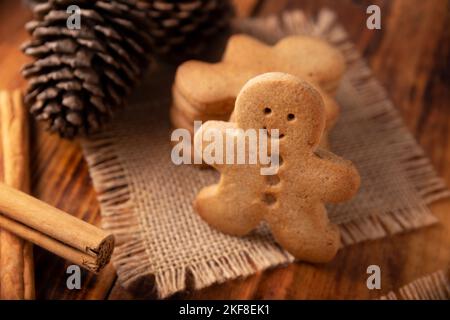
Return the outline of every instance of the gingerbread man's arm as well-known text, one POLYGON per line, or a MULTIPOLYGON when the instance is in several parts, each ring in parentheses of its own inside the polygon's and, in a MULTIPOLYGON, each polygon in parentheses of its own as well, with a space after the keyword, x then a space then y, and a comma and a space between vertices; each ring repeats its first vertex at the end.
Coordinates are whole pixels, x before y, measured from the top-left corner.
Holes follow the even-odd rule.
POLYGON ((226 167, 226 150, 227 132, 230 132, 236 129, 236 125, 234 122, 214 121, 206 121, 199 129, 196 133, 194 139, 194 144, 195 152, 202 157, 203 161, 212 166, 221 172, 226 167), (214 164, 210 162, 214 160, 214 164))
POLYGON ((348 200, 354 196, 359 188, 360 184, 360 177, 358 171, 350 161, 339 157, 331 152, 321 149, 317 149, 314 153, 314 165, 317 170, 316 182, 320 187, 322 200, 326 203, 335 203, 348 200))

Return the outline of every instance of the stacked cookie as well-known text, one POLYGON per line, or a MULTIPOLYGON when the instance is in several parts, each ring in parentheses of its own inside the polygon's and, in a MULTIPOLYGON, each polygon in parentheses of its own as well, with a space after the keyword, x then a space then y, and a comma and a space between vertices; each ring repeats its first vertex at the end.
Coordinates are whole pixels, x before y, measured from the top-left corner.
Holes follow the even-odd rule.
POLYGON ((189 94, 185 94, 180 91, 175 83, 172 89, 172 106, 170 112, 171 121, 174 128, 183 128, 189 130, 193 136, 194 132, 194 121, 200 121, 205 122, 209 120, 228 120, 230 116, 230 112, 227 107, 216 112, 214 109, 210 110, 201 105, 196 103, 195 99, 189 96, 189 94))
MULTIPOLYGON (((339 107, 333 98, 345 69, 345 61, 340 52, 325 42, 316 38, 304 36, 291 36, 283 39, 273 46, 267 45, 247 35, 238 34, 230 37, 222 61, 215 63, 209 63, 193 60, 185 62, 178 68, 173 87, 173 102, 171 110, 171 119, 173 127, 187 129, 193 133, 195 119, 204 122, 208 120, 227 120, 233 111, 235 100, 242 86, 250 79, 260 74, 268 72, 284 72, 301 78, 309 82, 321 95, 324 103, 326 116, 326 133, 333 127, 339 113, 339 107)), ((326 145, 326 134, 322 143, 326 145)))

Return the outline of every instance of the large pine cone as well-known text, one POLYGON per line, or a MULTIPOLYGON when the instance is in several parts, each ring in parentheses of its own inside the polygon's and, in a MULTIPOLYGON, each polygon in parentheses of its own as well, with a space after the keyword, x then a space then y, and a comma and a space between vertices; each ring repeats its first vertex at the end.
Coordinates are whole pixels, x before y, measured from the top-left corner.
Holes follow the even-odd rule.
POLYGON ((109 118, 116 107, 121 105, 149 62, 149 56, 153 42, 146 31, 151 27, 146 13, 150 10, 149 2, 142 0, 49 0, 45 3, 37 5, 33 8, 35 19, 26 25, 33 39, 23 46, 24 53, 37 59, 24 67, 23 74, 30 81, 25 100, 36 118, 47 122, 50 130, 58 133, 64 137, 72 137, 78 134, 88 134, 98 130, 105 121, 109 118), (69 15, 66 10, 69 5, 78 5, 81 9, 81 30, 67 28, 66 22, 69 15))
POLYGON ((147 0, 151 6, 148 12, 149 19, 151 24, 149 31, 152 38, 154 52, 165 58, 181 60, 196 56, 209 44, 211 39, 220 31, 227 27, 233 15, 233 8, 229 0, 147 0))

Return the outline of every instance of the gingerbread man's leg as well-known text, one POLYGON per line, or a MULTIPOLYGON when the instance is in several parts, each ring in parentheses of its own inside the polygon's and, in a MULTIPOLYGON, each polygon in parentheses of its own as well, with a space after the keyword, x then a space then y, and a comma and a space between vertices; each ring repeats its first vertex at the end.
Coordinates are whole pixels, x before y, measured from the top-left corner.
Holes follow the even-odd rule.
POLYGON ((287 208, 282 208, 274 209, 278 212, 273 212, 267 219, 273 234, 277 242, 288 251, 297 259, 310 262, 317 263, 327 262, 333 259, 340 245, 340 236, 337 226, 331 224, 326 216, 326 210, 322 204, 318 203, 312 208, 308 204, 308 208, 300 208, 295 210, 287 208))
POLYGON ((202 189, 196 198, 194 205, 195 209, 204 220, 213 227, 227 234, 238 236, 242 236, 247 234, 258 225, 260 220, 261 208, 248 202, 245 197, 240 194, 238 190, 223 190, 217 185, 212 185, 202 189))

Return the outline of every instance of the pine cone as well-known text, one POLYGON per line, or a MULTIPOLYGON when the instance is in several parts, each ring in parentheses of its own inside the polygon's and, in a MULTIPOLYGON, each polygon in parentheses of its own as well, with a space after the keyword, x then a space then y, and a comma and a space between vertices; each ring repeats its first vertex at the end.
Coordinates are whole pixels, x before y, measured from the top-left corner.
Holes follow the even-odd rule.
POLYGON ((33 7, 35 18, 25 26, 32 36, 32 40, 23 46, 24 53, 31 56, 36 60, 23 68, 23 75, 28 79, 29 85, 25 100, 35 118, 48 122, 48 128, 64 137, 72 137, 78 134, 89 134, 98 130, 105 121, 109 119, 115 108, 121 105, 150 61, 151 39, 145 31, 150 28, 146 10, 150 9, 149 4, 142 0, 49 0, 45 3, 33 7), (78 5, 81 10, 81 29, 69 29, 66 24, 69 14, 65 12, 69 5, 78 5))
POLYGON ((148 0, 151 6, 148 12, 151 27, 149 31, 153 41, 153 48, 154 52, 165 58, 177 60, 182 60, 196 56, 204 50, 211 39, 220 31, 227 27, 233 15, 233 8, 229 0, 148 0))

